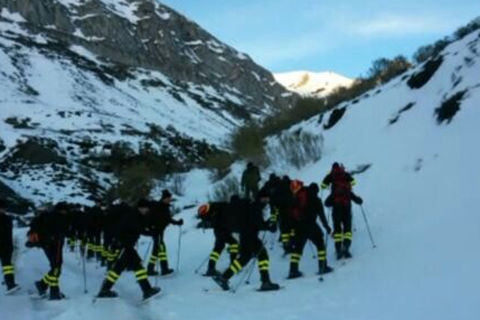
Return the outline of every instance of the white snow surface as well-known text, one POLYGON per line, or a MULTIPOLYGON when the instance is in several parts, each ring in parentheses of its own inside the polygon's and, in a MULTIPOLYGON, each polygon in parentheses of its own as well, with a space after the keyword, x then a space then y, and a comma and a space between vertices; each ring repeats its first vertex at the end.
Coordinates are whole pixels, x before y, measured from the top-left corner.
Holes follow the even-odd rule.
POLYGON ((347 87, 352 84, 353 80, 333 72, 322 72, 318 73, 307 71, 292 71, 294 72, 278 73, 274 74, 274 78, 287 89, 305 96, 312 96, 323 97, 328 95, 335 89, 342 86, 347 87))
POLYGON ((1 10, 0 15, 1 16, 4 18, 11 20, 15 22, 25 22, 26 20, 18 13, 12 13, 6 8, 2 8, 2 12, 1 10))
MULTIPOLYGON (((158 280, 164 295, 143 306, 136 305, 142 296, 131 272, 124 273, 115 288, 121 294, 118 300, 92 303, 92 297, 99 290, 105 271, 92 262, 87 263, 88 294, 83 293, 82 267, 77 253, 66 253, 61 282, 62 291, 71 299, 60 302, 32 301, 25 292, 48 270, 48 263, 39 250, 27 250, 21 246, 25 240, 25 229, 15 230, 20 249, 16 265, 18 281, 24 289, 14 296, 0 296, 1 318, 18 320, 135 319, 193 320, 280 319, 392 320, 419 319, 445 320, 458 319, 477 319, 480 314, 480 293, 478 289, 480 261, 476 246, 480 242, 478 204, 480 173, 480 151, 477 147, 480 92, 480 32, 476 32, 447 47, 443 53, 445 61, 429 82, 420 89, 412 91, 400 77, 371 92, 356 104, 350 105, 340 122, 328 130, 322 129, 326 119, 313 118, 290 129, 292 131, 301 130, 324 136, 325 147, 323 159, 300 170, 293 170, 286 164, 270 170, 309 182, 320 182, 328 172, 333 161, 339 161, 352 170, 360 165, 371 164, 370 170, 356 176, 358 183, 354 191, 365 200, 364 206, 377 246, 373 250, 358 206, 353 207, 354 234, 352 248, 353 258, 343 265, 333 259, 333 242, 329 241, 328 258, 335 271, 320 282, 315 274, 317 264, 307 243, 300 267, 306 276, 302 279, 286 281, 289 260, 282 257, 278 243, 269 251, 271 262, 271 278, 285 286, 280 292, 256 293, 259 279, 255 269, 251 285, 243 285, 236 294, 218 292, 212 280, 195 274, 194 270, 209 254, 213 246, 212 230, 203 231, 194 228, 196 208, 185 210, 178 215, 187 221, 182 230, 180 272, 176 277, 158 280), (445 100, 463 89, 467 91, 459 110, 450 123, 437 124, 433 111, 445 100), (396 124, 388 123, 403 107, 413 102, 415 106, 401 114, 396 124), (452 82, 452 74, 463 79, 456 86, 452 82), (202 288, 212 288, 215 292, 205 293, 202 288)), ((184 204, 199 204, 205 201, 209 190, 207 172, 197 170, 188 175, 186 195, 178 202, 184 204)), ((179 228, 170 226, 165 236, 171 264, 175 267, 179 228)), ((149 238, 141 238, 139 249, 142 258, 149 247, 149 238)), ((228 261, 225 252, 219 264, 221 270, 227 267, 228 261)), ((267 247, 279 236, 268 234, 267 247)), ((241 276, 231 279, 234 286, 241 276)), ((238 167, 233 174, 239 175, 238 167)))

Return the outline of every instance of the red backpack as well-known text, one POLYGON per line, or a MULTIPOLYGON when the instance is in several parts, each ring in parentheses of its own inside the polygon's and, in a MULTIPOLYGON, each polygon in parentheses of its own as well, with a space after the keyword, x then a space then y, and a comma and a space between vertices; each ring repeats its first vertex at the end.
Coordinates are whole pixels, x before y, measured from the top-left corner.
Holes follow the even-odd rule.
POLYGON ((308 200, 308 193, 307 188, 303 187, 294 195, 293 201, 293 205, 291 209, 291 214, 292 218, 296 221, 298 221, 302 220, 302 216, 304 215, 308 200))
POLYGON ((348 176, 343 167, 339 167, 334 169, 332 173, 332 190, 333 204, 340 206, 346 206, 350 205, 351 197, 351 182, 348 176))

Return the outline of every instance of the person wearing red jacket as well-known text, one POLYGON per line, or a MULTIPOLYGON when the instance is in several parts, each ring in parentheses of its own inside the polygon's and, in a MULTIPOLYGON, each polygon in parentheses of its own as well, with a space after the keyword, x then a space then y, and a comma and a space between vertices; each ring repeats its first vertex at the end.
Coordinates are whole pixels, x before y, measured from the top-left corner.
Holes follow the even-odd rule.
POLYGON ((310 239, 317 249, 317 253, 319 269, 319 274, 325 274, 334 270, 327 265, 327 256, 323 233, 316 220, 319 217, 328 235, 332 232, 328 224, 325 216, 321 200, 318 196, 319 188, 317 184, 313 182, 309 187, 304 187, 302 182, 298 180, 293 180, 291 184, 291 189, 294 196, 291 211, 292 218, 295 226, 295 236, 293 239, 293 250, 290 257, 290 270, 288 278, 291 279, 301 277, 302 273, 299 270, 299 265, 305 244, 310 239))
POLYGON ((322 185, 322 189, 325 189, 331 186, 331 192, 324 204, 328 207, 332 207, 332 212, 334 231, 334 239, 337 257, 337 259, 347 258, 351 258, 352 256, 349 250, 352 242, 352 224, 351 201, 354 201, 355 203, 362 204, 363 200, 352 192, 352 188, 356 183, 355 179, 341 166, 337 163, 334 163, 331 171, 324 179, 322 185))

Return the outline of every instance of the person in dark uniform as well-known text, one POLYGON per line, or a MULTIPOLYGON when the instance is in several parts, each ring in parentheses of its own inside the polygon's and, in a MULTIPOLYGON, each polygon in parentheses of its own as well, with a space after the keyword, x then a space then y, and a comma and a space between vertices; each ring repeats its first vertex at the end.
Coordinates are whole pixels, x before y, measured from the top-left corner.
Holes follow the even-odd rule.
POLYGON ((332 207, 332 214, 334 230, 334 239, 337 257, 337 259, 347 258, 351 258, 352 256, 349 250, 352 242, 352 225, 351 202, 352 200, 358 204, 362 204, 363 200, 352 192, 352 188, 356 183, 355 179, 347 172, 345 171, 344 167, 335 162, 332 166, 331 172, 325 177, 322 183, 322 190, 331 187, 331 192, 324 204, 328 207, 332 207))
POLYGON ((309 240, 317 247, 317 253, 319 269, 319 275, 333 271, 333 269, 327 265, 327 255, 323 232, 317 222, 317 216, 326 230, 327 234, 331 234, 331 229, 328 224, 325 215, 322 202, 318 196, 319 188, 317 184, 313 183, 307 188, 299 181, 294 180, 292 183, 292 190, 295 193, 292 210, 293 219, 295 220, 295 236, 293 239, 293 251, 291 254, 290 270, 288 278, 292 279, 303 276, 299 270, 299 266, 305 244, 309 240))
POLYGON ((6 201, 0 198, 0 260, 2 265, 2 269, 4 278, 4 282, 7 288, 7 293, 10 293, 18 289, 19 287, 15 282, 15 274, 14 267, 12 263, 13 245, 13 229, 12 218, 6 214, 6 201))
POLYGON ((122 213, 112 222, 113 226, 113 240, 120 251, 117 258, 108 272, 97 297, 100 298, 113 298, 119 295, 111 289, 120 277, 121 273, 126 269, 134 271, 138 283, 143 293, 143 298, 147 299, 156 295, 160 292, 160 288, 151 286, 148 280, 147 271, 143 268, 142 263, 137 251, 135 250, 135 246, 140 236, 144 231, 148 214, 150 209, 150 204, 146 199, 141 199, 138 203, 136 208, 132 208, 127 205, 123 204, 117 206, 116 211, 122 213))
POLYGON ((167 251, 164 239, 164 233, 166 228, 171 224, 180 226, 183 225, 183 219, 177 220, 173 219, 171 214, 170 207, 172 200, 172 194, 167 190, 163 190, 161 200, 157 202, 151 202, 150 207, 150 216, 148 228, 149 228, 149 233, 153 239, 153 244, 152 253, 148 264, 147 271, 149 276, 155 276, 159 274, 155 269, 157 261, 160 261, 161 275, 164 276, 168 275, 174 272, 174 269, 169 268, 167 251))
POLYGON ((232 236, 231 219, 232 216, 229 211, 229 202, 213 202, 211 203, 205 204, 199 207, 198 212, 198 217, 212 227, 214 231, 215 239, 214 247, 210 255, 207 272, 203 275, 208 276, 212 276, 217 275, 216 264, 219 259, 226 244, 229 244, 228 250, 230 254, 230 262, 233 263, 239 251, 239 245, 237 240, 232 236))
POLYGON ((69 218, 67 214, 68 206, 65 202, 60 202, 54 207, 53 211, 44 212, 32 220, 28 234, 29 238, 26 246, 38 246, 42 248, 49 262, 50 266, 49 272, 45 274, 43 278, 35 283, 37 289, 40 296, 46 296, 48 288, 50 288, 50 300, 59 300, 65 297, 60 290, 60 278, 63 261, 63 247, 65 238, 70 230, 69 223, 69 218))
POLYGON ((262 241, 259 237, 260 230, 267 230, 273 232, 276 230, 276 224, 263 220, 263 210, 269 201, 268 195, 262 189, 258 194, 256 199, 252 204, 247 200, 234 197, 231 202, 231 211, 235 216, 239 217, 237 226, 240 234, 240 250, 239 257, 233 261, 230 266, 224 273, 213 277, 214 281, 224 290, 229 290, 229 279, 239 272, 252 258, 258 260, 258 266, 262 283, 260 290, 263 291, 277 290, 280 288, 278 284, 271 282, 269 274, 269 259, 267 251, 262 241))

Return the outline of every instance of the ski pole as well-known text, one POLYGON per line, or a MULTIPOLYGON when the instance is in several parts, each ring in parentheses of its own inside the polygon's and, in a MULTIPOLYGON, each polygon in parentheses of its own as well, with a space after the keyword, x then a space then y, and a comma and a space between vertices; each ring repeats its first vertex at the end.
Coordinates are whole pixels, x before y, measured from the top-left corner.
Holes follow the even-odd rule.
POLYGON ((152 245, 152 241, 153 243, 154 241, 153 239, 150 243, 149 241, 149 245, 148 245, 143 257, 143 262, 145 262, 147 258, 147 256, 149 252, 152 245))
POLYGON ((178 245, 177 254, 177 258, 176 271, 178 274, 179 269, 180 257, 181 245, 182 231, 182 227, 180 224, 179 228, 178 245))
POLYGON ((242 269, 243 274, 242 276, 237 283, 231 290, 232 293, 235 293, 240 287, 244 281, 251 267, 254 266, 254 260, 256 259, 251 259, 247 264, 243 270, 242 269))
POLYGON ((245 279, 245 283, 248 284, 250 283, 249 280, 253 271, 255 263, 256 259, 257 260, 258 256, 264 247, 265 238, 267 233, 265 232, 262 238, 261 242, 262 244, 259 249, 243 269, 243 275, 236 285, 230 292, 235 293, 239 288, 245 279))
POLYGON ((81 255, 82 259, 83 279, 84 277, 84 294, 86 294, 88 293, 87 284, 86 270, 85 255, 81 255))
POLYGON ((202 269, 205 264, 206 264, 210 257, 210 255, 207 255, 207 256, 195 270, 194 273, 197 274, 200 270, 201 269, 202 269))
POLYGON ((312 258, 315 259, 317 258, 317 254, 313 245, 312 242, 308 241, 309 245, 310 249, 311 247, 312 254, 312 258))
POLYGON ((373 238, 369 225, 366 214, 365 213, 363 206, 361 204, 361 210, 366 224, 369 235, 373 248, 376 248, 376 245, 373 238))
MULTIPOLYGON (((330 235, 327 231, 326 234, 325 248, 328 250, 328 246, 330 235)), ((332 209, 330 207, 329 212, 329 214, 327 216, 327 223, 330 227, 330 221, 329 221, 330 219, 329 218, 332 213, 332 209)))
POLYGON ((253 258, 253 262, 251 266, 250 265, 250 270, 248 271, 248 275, 246 280, 245 282, 246 284, 250 284, 250 280, 252 273, 253 275, 254 264, 255 266, 255 261, 258 261, 258 257, 262 251, 262 250, 266 250, 265 248, 267 232, 265 230, 265 232, 262 238, 262 245, 259 249, 258 251, 253 258))

